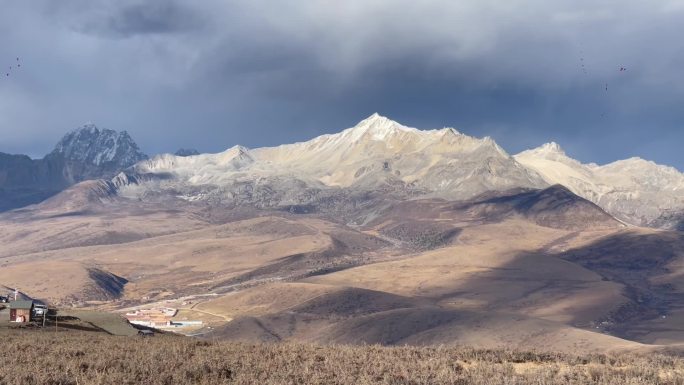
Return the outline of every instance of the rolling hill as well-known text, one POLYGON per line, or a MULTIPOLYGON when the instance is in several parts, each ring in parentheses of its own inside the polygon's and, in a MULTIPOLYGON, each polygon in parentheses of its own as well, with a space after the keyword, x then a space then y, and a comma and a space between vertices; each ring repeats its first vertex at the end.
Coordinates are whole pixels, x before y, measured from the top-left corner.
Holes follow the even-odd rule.
MULTIPOLYGON (((518 347, 570 352, 667 349, 684 344, 684 280, 684 237, 677 231, 639 226, 672 227, 672 222, 649 212, 679 212, 679 201, 664 196, 667 206, 658 206, 646 192, 670 186, 674 198, 679 174, 669 169, 633 161, 629 167, 583 165, 568 158, 554 145, 511 157, 490 138, 476 139, 450 129, 420 131, 375 114, 350 129, 306 142, 252 150, 237 145, 222 153, 179 156, 167 154, 140 161, 112 178, 82 181, 37 204, 0 214, 0 283, 57 305, 115 311, 164 306, 179 308, 180 317, 205 320, 205 326, 194 335, 230 340, 401 345, 468 344, 485 348, 518 347), (633 178, 614 179, 611 173, 633 172, 633 178)), ((78 159, 95 164, 102 154, 118 154, 110 150, 78 155, 78 159)))

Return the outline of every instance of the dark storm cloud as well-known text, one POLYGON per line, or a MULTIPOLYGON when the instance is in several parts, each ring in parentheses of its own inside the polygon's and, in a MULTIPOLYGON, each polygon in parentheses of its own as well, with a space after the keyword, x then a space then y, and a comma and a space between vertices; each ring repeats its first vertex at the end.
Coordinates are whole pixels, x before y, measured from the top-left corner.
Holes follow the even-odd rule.
POLYGON ((148 1, 65 0, 31 3, 12 0, 0 17, 0 42, 6 56, 25 55, 27 70, 0 86, 0 149, 44 154, 63 132, 87 120, 115 129, 128 129, 147 152, 173 151, 178 147, 197 147, 203 151, 218 151, 236 144, 259 146, 290 142, 345 128, 376 111, 409 125, 432 128, 449 125, 474 136, 491 135, 511 153, 555 139, 581 160, 602 162, 637 155, 684 168, 677 143, 684 140, 684 113, 680 106, 684 93, 684 52, 676 41, 684 30, 684 8, 679 1, 652 3, 628 1, 441 1, 372 0, 279 2, 262 0, 148 1))
POLYGON ((200 27, 202 20, 193 9, 171 1, 161 0, 154 0, 139 4, 130 4, 113 10, 111 14, 104 15, 100 18, 85 21, 81 28, 83 33, 92 33, 108 37, 130 37, 135 35, 179 33, 186 32, 200 27))

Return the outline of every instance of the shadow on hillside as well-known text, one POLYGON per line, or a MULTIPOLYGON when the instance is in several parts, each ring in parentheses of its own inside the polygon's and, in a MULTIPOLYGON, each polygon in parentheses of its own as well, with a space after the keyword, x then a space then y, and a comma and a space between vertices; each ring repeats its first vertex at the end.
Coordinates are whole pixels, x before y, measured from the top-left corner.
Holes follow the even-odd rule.
POLYGON ((463 204, 461 209, 473 212, 481 212, 482 220, 489 223, 501 221, 515 213, 542 226, 554 228, 581 230, 589 228, 617 228, 621 225, 610 215, 597 205, 573 193, 562 185, 554 185, 548 188, 527 190, 516 189, 491 196, 493 193, 487 193, 474 199, 470 202, 463 204))
MULTIPOLYGON (((675 311, 684 309, 683 293, 679 292, 674 285, 667 283, 658 283, 660 277, 672 272, 669 264, 684 257, 684 235, 677 232, 661 232, 650 234, 624 233, 602 239, 585 247, 566 251, 556 255, 561 258, 578 264, 601 275, 605 279, 625 285, 624 295, 630 299, 629 303, 615 309, 611 314, 610 321, 615 323, 612 333, 627 338, 639 337, 630 327, 636 323, 662 318, 675 311)), ((676 331, 681 332, 684 341, 684 324, 676 331)))
MULTIPOLYGON (((213 335, 231 339, 275 340, 316 336, 321 342, 398 344, 411 342, 458 341, 472 333, 490 333, 493 340, 536 338, 540 332, 554 337, 561 323, 640 342, 653 343, 654 334, 669 333, 671 341, 684 341, 684 324, 661 324, 662 316, 676 312, 684 313, 684 293, 678 292, 673 285, 657 283, 659 277, 671 272, 672 262, 684 258, 684 235, 676 232, 643 233, 624 231, 597 240, 585 246, 551 253, 548 247, 522 253, 507 261, 499 263, 497 257, 475 262, 477 268, 465 279, 449 282, 441 278, 418 289, 424 296, 400 297, 389 293, 349 290, 323 296, 300 306, 262 316, 238 318, 213 335), (381 302, 388 306, 376 306, 381 302)), ((300 255, 283 259, 277 269, 302 263, 310 257, 300 255)), ((571 237, 563 237, 554 245, 557 250, 571 237)))
POLYGON ((28 206, 42 202, 60 193, 63 190, 49 190, 27 189, 10 190, 0 188, 0 213, 22 208, 28 206))
MULTIPOLYGON (((603 280, 623 285, 622 295, 628 299, 627 303, 605 303, 606 317, 594 320, 594 325, 601 325, 601 331, 624 339, 636 340, 656 328, 652 322, 660 321, 673 312, 684 311, 684 294, 669 283, 658 283, 659 278, 671 272, 670 263, 684 258, 684 235, 677 232, 662 232, 647 234, 624 232, 600 239, 586 246, 555 253, 523 253, 507 264, 497 267, 496 271, 458 284, 458 291, 444 297, 458 298, 459 294, 477 297, 480 292, 490 296, 488 305, 494 310, 499 306, 509 306, 506 302, 511 300, 510 293, 514 291, 521 279, 529 278, 529 291, 520 290, 521 297, 517 301, 522 303, 536 295, 537 300, 546 293, 566 295, 577 289, 583 289, 581 281, 574 282, 574 277, 540 273, 544 268, 543 259, 556 258, 576 264, 601 276, 603 280), (496 294, 502 295, 497 300, 496 294), (495 289, 500 292, 492 294, 495 289)), ((680 334, 684 343, 684 325, 675 326, 667 331, 680 334)), ((556 305, 551 297, 545 305, 551 307, 556 305)))

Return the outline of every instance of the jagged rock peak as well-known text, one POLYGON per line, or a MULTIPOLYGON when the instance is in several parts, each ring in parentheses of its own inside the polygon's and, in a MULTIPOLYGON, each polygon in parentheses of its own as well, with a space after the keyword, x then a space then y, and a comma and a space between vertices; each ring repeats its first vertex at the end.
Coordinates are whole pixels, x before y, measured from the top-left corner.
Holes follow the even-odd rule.
POLYGON ((105 164, 110 164, 119 168, 125 168, 147 158, 147 155, 143 153, 135 142, 126 131, 119 132, 108 129, 101 129, 90 122, 80 127, 67 133, 56 145, 51 155, 60 155, 69 160, 77 161, 98 166, 105 164))

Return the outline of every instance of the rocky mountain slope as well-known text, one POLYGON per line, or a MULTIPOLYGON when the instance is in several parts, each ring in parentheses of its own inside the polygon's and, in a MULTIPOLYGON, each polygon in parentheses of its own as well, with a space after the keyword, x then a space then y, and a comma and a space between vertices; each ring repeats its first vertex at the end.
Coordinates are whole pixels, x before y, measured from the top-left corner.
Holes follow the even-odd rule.
POLYGON ((557 184, 594 203, 610 214, 629 224, 672 229, 684 229, 684 173, 636 157, 604 165, 584 164, 567 156, 558 144, 552 143, 511 156, 490 138, 477 138, 462 134, 452 128, 425 130, 407 127, 376 113, 354 126, 335 134, 322 135, 308 141, 274 147, 251 149, 236 145, 218 154, 198 154, 193 149, 147 158, 127 133, 99 129, 93 125, 87 125, 67 134, 43 160, 32 160, 27 157, 0 154, 0 210, 36 203, 75 183, 89 179, 108 178, 109 194, 149 201, 171 200, 286 210, 300 213, 327 212, 339 215, 365 207, 367 212, 363 217, 345 218, 360 223, 372 219, 374 205, 387 199, 440 198, 450 200, 468 200, 488 192, 503 192, 515 189, 542 189, 557 184))
POLYGON ((639 158, 631 158, 600 166, 595 164, 583 164, 567 156, 557 143, 549 143, 535 149, 525 151, 515 156, 517 161, 540 174, 549 184, 562 184, 575 193, 597 204, 616 217, 628 223, 643 226, 684 229, 683 215, 684 209, 684 175, 673 168, 656 164, 639 158))
POLYGON ((336 134, 323 135, 308 141, 274 147, 251 149, 235 146, 221 153, 189 156, 160 155, 137 164, 125 174, 127 179, 145 182, 134 186, 129 184, 120 191, 122 195, 138 199, 143 196, 150 198, 172 197, 190 201, 217 202, 266 208, 297 208, 308 212, 332 206, 357 206, 375 194, 403 199, 422 197, 437 197, 452 200, 466 200, 490 191, 500 192, 518 188, 540 189, 558 184, 596 204, 612 215, 629 224, 665 228, 684 228, 684 176, 675 169, 637 158, 632 158, 602 166, 581 163, 567 156, 557 144, 552 143, 511 156, 488 137, 480 139, 464 135, 453 129, 421 130, 404 126, 387 118, 374 114, 353 127, 336 134))
POLYGON ((98 128, 91 123, 66 134, 49 154, 42 159, 32 159, 24 155, 13 155, 0 153, 0 212, 40 202, 76 183, 91 179, 112 178, 121 170, 147 158, 140 150, 128 133, 98 128))
MULTIPOLYGON (((525 156, 512 157, 489 138, 476 139, 449 129, 420 131, 375 115, 349 129, 300 143, 252 150, 237 145, 224 152, 183 157, 166 154, 138 162, 112 178, 79 182, 37 205, 0 214, 0 284, 20 287, 34 297, 65 306, 98 307, 123 311, 160 306, 179 308, 179 319, 204 321, 203 328, 186 332, 230 339, 367 344, 471 344, 482 347, 521 346, 537 349, 604 352, 616 349, 662 349, 684 345, 684 236, 682 232, 647 229, 624 224, 597 204, 579 196, 566 186, 551 183, 553 172, 590 186, 618 185, 594 166, 580 164, 560 155, 557 145, 543 148, 552 165, 533 169, 525 156)), ((113 161, 98 152, 80 157, 93 167, 113 161)), ((55 159, 65 159, 69 151, 63 149, 55 159)), ((679 174, 664 175, 669 182, 679 174)))
POLYGON ((542 188, 548 185, 539 174, 524 167, 508 154, 490 138, 479 139, 462 134, 451 128, 427 131, 407 127, 375 114, 353 127, 336 134, 320 136, 309 141, 275 147, 250 150, 241 146, 235 146, 222 153, 183 157, 164 154, 136 164, 127 174, 129 179, 144 180, 143 184, 123 186, 121 195, 138 198, 145 197, 175 196, 188 201, 211 201, 236 204, 248 204, 263 208, 306 206, 314 209, 334 205, 359 205, 372 194, 380 193, 401 199, 420 196, 441 197, 451 199, 468 199, 488 191, 503 191, 513 188, 542 188))
POLYGON ((87 124, 66 134, 57 144, 54 149, 46 158, 62 158, 66 166, 63 174, 70 182, 75 183, 84 180, 112 177, 118 172, 142 160, 147 159, 147 155, 144 154, 126 131, 119 132, 107 129, 100 129, 92 124, 87 124))
POLYGON ((15 155, 0 153, 0 212, 17 207, 22 207, 29 204, 39 202, 53 195, 68 185, 59 171, 64 167, 60 159, 52 159, 34 160, 24 155, 15 155))

